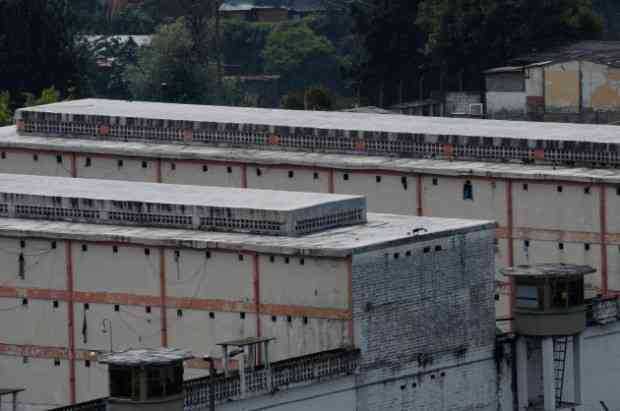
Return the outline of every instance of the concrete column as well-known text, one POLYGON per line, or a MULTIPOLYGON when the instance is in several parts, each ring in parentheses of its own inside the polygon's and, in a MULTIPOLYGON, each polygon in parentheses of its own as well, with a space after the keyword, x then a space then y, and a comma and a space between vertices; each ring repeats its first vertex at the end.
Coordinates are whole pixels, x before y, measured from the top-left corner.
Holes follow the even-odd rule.
POLYGON ((573 356, 574 398, 574 402, 577 404, 582 404, 582 386, 584 365, 583 360, 584 360, 583 349, 583 333, 573 336, 573 356))
POLYGON ((518 410, 523 411, 527 410, 529 401, 528 384, 528 369, 527 346, 527 341, 526 337, 521 336, 517 338, 516 345, 516 362, 515 366, 517 367, 517 386, 518 410))
POLYGON ((553 351, 554 345, 552 337, 545 337, 542 341, 542 352, 543 374, 543 384, 544 406, 544 411, 556 411, 555 392, 555 368, 553 351))

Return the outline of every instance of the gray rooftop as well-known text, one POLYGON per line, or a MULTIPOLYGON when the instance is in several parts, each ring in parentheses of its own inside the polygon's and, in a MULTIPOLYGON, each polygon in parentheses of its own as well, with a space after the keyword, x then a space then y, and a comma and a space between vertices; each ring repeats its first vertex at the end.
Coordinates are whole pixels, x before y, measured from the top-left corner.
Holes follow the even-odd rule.
POLYGON ((33 218, 102 224, 117 224, 183 228, 210 231, 248 232, 288 236, 302 235, 330 228, 362 223, 366 222, 366 199, 362 196, 357 196, 263 190, 251 190, 230 188, 131 182, 125 181, 53 177, 12 174, 0 174, 0 193, 2 197, 0 215, 7 217, 33 218))
POLYGON ((594 268, 589 266, 558 263, 541 263, 543 264, 525 265, 521 265, 513 267, 505 268, 501 270, 502 274, 512 277, 558 277, 581 276, 597 272, 594 268))
POLYGON ((161 348, 157 349, 141 349, 118 352, 103 355, 97 360, 101 363, 107 364, 129 366, 152 365, 162 365, 187 360, 194 357, 190 351, 170 348, 161 348))
POLYGON ((334 130, 379 132, 452 136, 493 137, 497 138, 588 142, 620 144, 620 127, 608 125, 546 123, 435 117, 428 117, 340 112, 306 111, 295 111, 276 109, 213 106, 92 99, 84 99, 57 103, 17 110, 16 118, 20 118, 21 111, 128 118, 135 118, 228 124, 241 124, 334 130))
POLYGON ((38 176, 0 173, 0 193, 10 193, 20 195, 39 195, 51 197, 73 198, 176 205, 209 207, 287 212, 334 203, 363 199, 363 196, 259 190, 200 186, 134 182, 126 181, 38 176))
POLYGON ((54 240, 63 239, 94 242, 117 242, 142 245, 189 248, 204 250, 254 251, 259 253, 324 257, 344 257, 392 246, 407 244, 470 232, 493 229, 497 226, 495 222, 460 219, 451 219, 368 213, 367 224, 336 228, 298 237, 286 237, 265 235, 144 227, 103 225, 57 221, 4 218, 0 218, 0 236, 37 238, 54 240), (413 231, 423 227, 426 231, 413 231))
POLYGON ((357 170, 387 170, 408 173, 455 176, 464 175, 503 178, 511 178, 545 180, 563 180, 595 183, 604 182, 616 184, 620 183, 620 170, 611 168, 599 169, 580 167, 570 167, 475 161, 454 161, 373 156, 363 156, 306 152, 287 152, 264 150, 187 145, 142 143, 138 142, 121 142, 100 140, 65 138, 54 138, 35 136, 19 136, 14 126, 0 127, 0 148, 23 148, 37 150, 130 156, 138 158, 159 158, 181 160, 227 161, 246 162, 265 166, 282 164, 357 170))

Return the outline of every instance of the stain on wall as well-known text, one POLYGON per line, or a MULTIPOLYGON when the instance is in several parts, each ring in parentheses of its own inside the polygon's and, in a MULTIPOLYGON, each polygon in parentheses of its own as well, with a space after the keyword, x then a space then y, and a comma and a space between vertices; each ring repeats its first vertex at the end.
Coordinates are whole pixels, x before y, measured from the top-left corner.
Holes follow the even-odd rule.
POLYGON ((570 62, 547 66, 545 77, 545 105, 547 111, 556 112, 578 112, 580 103, 580 71, 578 62, 570 62))

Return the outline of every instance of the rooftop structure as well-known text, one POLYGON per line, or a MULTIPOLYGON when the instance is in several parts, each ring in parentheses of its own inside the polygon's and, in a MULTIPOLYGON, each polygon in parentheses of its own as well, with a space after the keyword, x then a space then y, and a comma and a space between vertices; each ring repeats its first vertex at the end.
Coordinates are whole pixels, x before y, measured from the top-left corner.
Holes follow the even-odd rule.
POLYGON ((360 196, 330 195, 311 193, 296 193, 261 190, 248 190, 187 186, 164 186, 153 183, 135 183, 101 180, 72 179, 68 181, 63 178, 0 174, 0 193, 2 197, 0 212, 4 216, 80 222, 155 226, 295 236, 347 225, 364 223, 366 219, 366 200, 360 196))
POLYGON ((193 358, 193 356, 190 351, 171 348, 160 348, 158 349, 145 349, 129 350, 121 352, 115 352, 103 355, 97 359, 98 361, 105 364, 134 367, 148 365, 165 365, 187 360, 193 358))
POLYGON ((199 144, 282 150, 330 152, 453 159, 474 159, 498 161, 523 161, 530 162, 620 164, 618 128, 612 126, 498 121, 454 118, 440 118, 340 112, 296 111, 249 108, 189 105, 86 99, 21 109, 15 114, 19 133, 55 136, 106 139, 116 141, 137 141, 185 144, 199 144))

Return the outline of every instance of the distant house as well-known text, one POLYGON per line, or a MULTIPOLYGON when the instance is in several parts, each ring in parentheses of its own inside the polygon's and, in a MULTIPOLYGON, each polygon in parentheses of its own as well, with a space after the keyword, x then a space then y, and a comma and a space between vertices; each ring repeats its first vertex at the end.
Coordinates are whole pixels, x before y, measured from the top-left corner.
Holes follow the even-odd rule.
POLYGON ((279 22, 299 19, 304 17, 309 14, 323 11, 324 9, 319 0, 290 0, 287 2, 282 2, 278 5, 270 6, 258 6, 247 3, 223 3, 220 9, 220 15, 224 18, 235 18, 252 22, 279 22))
POLYGON ((620 42, 581 42, 566 47, 521 57, 515 60, 513 65, 493 68, 485 71, 487 117, 494 118, 525 119, 554 121, 597 122, 606 123, 620 120, 620 42))

